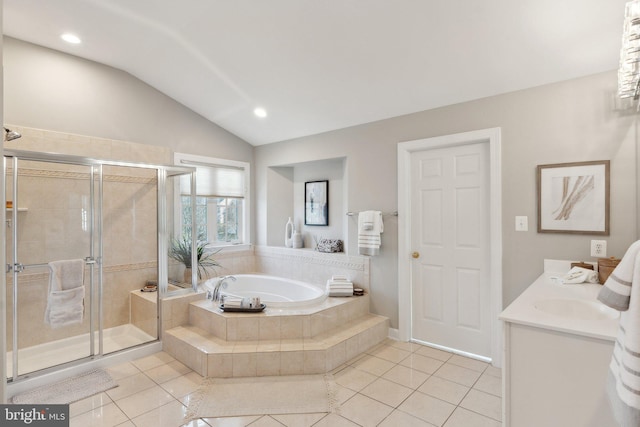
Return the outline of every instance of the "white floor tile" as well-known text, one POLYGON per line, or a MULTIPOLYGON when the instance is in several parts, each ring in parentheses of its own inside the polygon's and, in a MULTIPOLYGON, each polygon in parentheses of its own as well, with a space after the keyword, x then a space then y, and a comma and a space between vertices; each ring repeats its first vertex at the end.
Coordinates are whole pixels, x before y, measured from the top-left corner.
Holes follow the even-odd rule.
POLYGON ((421 392, 445 401, 455 405, 458 405, 469 391, 470 388, 436 376, 432 376, 417 390, 421 392))
POLYGON ((137 427, 174 427, 184 425, 184 416, 186 412, 186 408, 179 402, 175 400, 167 404, 137 417, 132 420, 137 427))
POLYGON ((400 365, 397 365, 385 373, 382 377, 415 390, 423 384, 428 379, 430 375, 421 371, 400 365))
POLYGON ((435 427, 434 425, 427 422, 421 419, 408 414, 399 410, 394 410, 383 422, 379 424, 379 427, 435 427))
POLYGON ((345 418, 361 426, 376 426, 393 411, 392 407, 360 394, 357 394, 342 405, 340 409, 340 415, 345 418))
POLYGON ((335 414, 329 414, 316 423, 313 427, 359 427, 358 425, 351 421, 339 415, 335 414))
POLYGON ((432 374, 438 370, 444 363, 443 361, 426 356, 418 354, 418 352, 415 352, 401 362, 400 361, 400 365, 423 372, 428 374, 432 374))
POLYGON ((441 350, 426 346, 422 346, 414 352, 418 354, 429 357, 445 362, 450 359, 453 355, 452 353, 441 350))
POLYGON ((262 416, 245 416, 241 417, 231 417, 209 418, 205 418, 206 423, 212 427, 242 427, 247 426, 261 417, 262 416))
POLYGON ((461 407, 470 410, 499 421, 501 420, 501 399, 498 397, 484 392, 472 389, 466 396, 460 404, 461 407))
POLYGON ((456 406, 439 399, 427 395, 420 392, 416 391, 400 405, 398 409, 437 426, 441 426, 446 421, 456 408, 456 406))
POLYGON ((275 415, 271 415, 271 417, 288 427, 309 427, 314 425, 328 414, 324 413, 314 413, 312 414, 297 414, 275 415))
POLYGON ((70 420, 70 427, 85 427, 89 426, 94 427, 112 427, 127 422, 128 418, 114 403, 111 403, 106 405, 72 418, 70 420))
POLYGON ((481 374, 480 372, 447 363, 440 367, 434 374, 434 376, 440 377, 463 385, 469 387, 470 387, 477 381, 481 374))
POLYGON ((447 363, 453 364, 473 370, 481 372, 484 372, 489 365, 488 363, 481 361, 458 355, 454 355, 449 359, 448 359, 447 363))
POLYGON ((162 406, 175 400, 175 398, 165 390, 159 386, 155 386, 135 394, 116 401, 117 406, 131 419, 162 406))
POLYGON ((502 395, 502 382, 501 378, 490 375, 485 372, 478 380, 474 385, 473 388, 496 396, 501 397, 502 395))
POLYGON ((453 413, 444 425, 443 427, 501 427, 501 423, 495 420, 465 409, 460 407, 458 407, 453 413))
POLYGON ((378 378, 378 379, 361 390, 360 393, 373 399, 395 408, 403 402, 413 391, 412 389, 382 378, 378 378))
POLYGON ((355 391, 359 391, 371 383, 376 380, 377 376, 368 372, 352 367, 347 367, 333 376, 336 383, 344 387, 346 387, 355 391))

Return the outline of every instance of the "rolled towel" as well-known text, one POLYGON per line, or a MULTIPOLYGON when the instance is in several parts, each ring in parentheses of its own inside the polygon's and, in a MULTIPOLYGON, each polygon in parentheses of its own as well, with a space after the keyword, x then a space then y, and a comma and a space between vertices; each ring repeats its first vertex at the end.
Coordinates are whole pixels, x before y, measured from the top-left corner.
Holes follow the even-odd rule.
POLYGON ((224 307, 238 308, 240 308, 244 305, 242 305, 243 300, 242 298, 238 298, 226 297, 228 298, 224 298, 224 303, 223 301, 224 307))

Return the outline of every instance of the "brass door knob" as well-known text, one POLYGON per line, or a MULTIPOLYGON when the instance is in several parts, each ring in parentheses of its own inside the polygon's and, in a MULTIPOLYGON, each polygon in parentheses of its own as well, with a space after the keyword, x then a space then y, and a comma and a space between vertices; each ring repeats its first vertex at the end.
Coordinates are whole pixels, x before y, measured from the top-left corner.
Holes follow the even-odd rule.
POLYGON ((416 259, 420 257, 420 253, 416 251, 412 253, 412 258, 416 259))

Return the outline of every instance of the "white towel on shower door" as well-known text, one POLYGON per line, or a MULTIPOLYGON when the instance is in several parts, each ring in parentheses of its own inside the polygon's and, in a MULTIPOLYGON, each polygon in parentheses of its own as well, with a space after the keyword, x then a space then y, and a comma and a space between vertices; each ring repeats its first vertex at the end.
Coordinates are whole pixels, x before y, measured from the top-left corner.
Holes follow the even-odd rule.
POLYGON ((84 297, 85 293, 84 284, 84 275, 85 261, 81 259, 69 260, 53 261, 49 263, 50 273, 47 305, 45 313, 45 323, 49 325, 53 328, 57 328, 78 323, 82 323, 84 314, 84 297))

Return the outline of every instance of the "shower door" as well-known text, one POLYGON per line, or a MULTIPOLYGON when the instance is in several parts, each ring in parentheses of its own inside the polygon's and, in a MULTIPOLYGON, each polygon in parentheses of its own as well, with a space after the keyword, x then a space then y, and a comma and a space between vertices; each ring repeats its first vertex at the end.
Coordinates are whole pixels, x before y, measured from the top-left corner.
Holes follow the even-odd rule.
POLYGON ((102 353, 100 300, 101 296, 101 222, 102 165, 43 160, 36 158, 5 157, 7 214, 7 306, 8 378, 13 381, 28 374, 102 353), (50 272, 51 265, 61 273, 54 278, 50 272))

